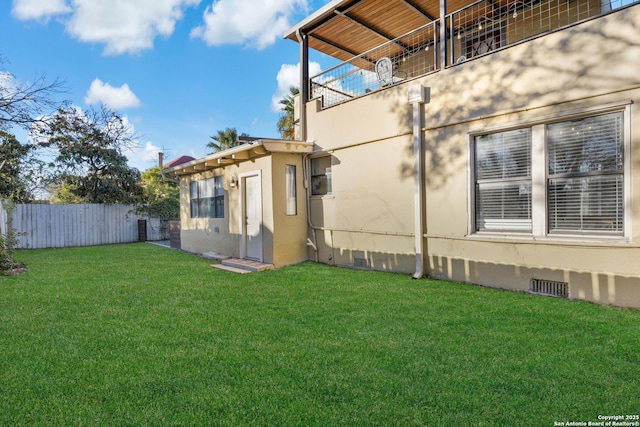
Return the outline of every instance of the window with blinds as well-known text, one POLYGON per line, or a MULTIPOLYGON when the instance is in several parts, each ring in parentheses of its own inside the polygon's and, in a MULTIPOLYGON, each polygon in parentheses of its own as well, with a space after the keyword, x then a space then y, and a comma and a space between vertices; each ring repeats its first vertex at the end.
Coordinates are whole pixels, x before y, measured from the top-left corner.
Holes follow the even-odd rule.
POLYGON ((623 132, 623 113, 617 112, 582 119, 551 124, 547 125, 548 179, 548 222, 549 232, 593 232, 622 234, 624 215, 623 169, 624 157, 623 132))
POLYGON ((190 209, 192 218, 224 218, 224 197, 223 176, 218 176, 203 180, 190 182, 190 209))
POLYGON ((475 162, 476 192, 475 196, 476 220, 476 231, 511 231, 530 232, 532 224, 531 187, 531 132, 529 128, 509 131, 479 136, 475 138, 475 162))
POLYGON ((563 234, 623 236, 625 231, 625 139, 624 111, 616 111, 577 119, 535 124, 530 127, 475 136, 473 140, 474 167, 473 173, 474 227, 476 232, 519 232, 540 235, 563 234))

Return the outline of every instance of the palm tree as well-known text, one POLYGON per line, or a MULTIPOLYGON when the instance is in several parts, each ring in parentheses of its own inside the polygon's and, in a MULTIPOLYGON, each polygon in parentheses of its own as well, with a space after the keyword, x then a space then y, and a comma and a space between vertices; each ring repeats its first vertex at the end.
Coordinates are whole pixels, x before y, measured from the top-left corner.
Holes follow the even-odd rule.
MULTIPOLYGON (((212 153, 223 151, 241 144, 238 140, 238 134, 236 128, 226 128, 224 131, 218 130, 217 135, 209 137, 212 139, 206 146, 213 149, 212 153)), ((243 133, 239 136, 244 137, 248 136, 247 134, 243 133)))
POLYGON ((289 92, 291 92, 278 102, 282 105, 281 110, 283 113, 279 119, 277 126, 282 139, 292 140, 295 139, 295 98, 299 93, 299 88, 290 85, 289 92))

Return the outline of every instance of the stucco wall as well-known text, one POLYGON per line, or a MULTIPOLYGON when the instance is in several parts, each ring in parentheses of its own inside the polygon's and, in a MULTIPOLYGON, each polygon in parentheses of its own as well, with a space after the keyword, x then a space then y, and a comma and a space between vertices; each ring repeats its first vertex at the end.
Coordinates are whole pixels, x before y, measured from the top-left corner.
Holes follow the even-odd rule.
MULTIPOLYGON (((406 152, 409 142, 405 135, 377 141, 373 143, 354 146, 334 145, 331 151, 333 192, 324 196, 312 196, 310 202, 312 224, 323 228, 315 233, 319 244, 319 260, 326 263, 341 265, 354 265, 355 258, 364 259, 375 269, 409 272, 416 260, 413 254, 412 204, 407 204, 413 193, 413 177, 406 152)), ((347 131, 336 130, 343 135, 347 131)))
POLYGON ((241 256, 242 221, 241 204, 242 178, 258 172, 261 177, 262 199, 262 246, 264 262, 273 264, 279 267, 307 260, 306 240, 307 236, 307 214, 303 174, 303 156, 299 154, 272 153, 268 156, 219 168, 215 170, 183 177, 180 182, 181 196, 181 229, 182 249, 196 253, 215 252, 223 255, 237 257, 241 256), (220 219, 210 218, 191 218, 189 208, 189 182, 208 178, 219 175, 224 176, 225 201, 225 217, 220 219), (297 215, 291 216, 286 215, 285 168, 287 164, 296 165, 297 179, 297 215), (232 180, 237 183, 235 187, 230 185, 232 180))
POLYGON ((270 186, 264 184, 271 181, 271 161, 268 156, 251 161, 227 166, 210 171, 181 177, 180 182, 181 210, 181 238, 183 250, 196 253, 214 252, 224 255, 236 257, 240 256, 240 239, 242 232, 241 214, 239 210, 240 202, 240 190, 237 184, 235 188, 230 185, 232 178, 237 182, 242 174, 260 170, 262 175, 263 205, 263 249, 266 262, 272 262, 272 246, 273 216, 271 212, 271 191, 270 186), (190 218, 189 181, 204 179, 220 175, 224 176, 225 204, 225 218, 190 218))
MULTIPOLYGON (((570 284, 570 297, 620 305, 640 306, 640 268, 635 260, 640 259, 640 212, 636 201, 640 199, 640 114, 636 105, 640 97, 640 7, 636 6, 532 40, 413 81, 431 88, 431 102, 424 107, 426 174, 427 244, 429 273, 433 276, 519 290, 527 290, 531 278, 566 281, 570 284), (469 233, 469 131, 508 126, 630 101, 632 163, 631 186, 632 204, 628 238, 600 239, 562 237, 537 239, 530 236, 480 237, 469 233)), ((366 252, 400 256, 405 260, 390 268, 397 271, 410 271, 413 249, 413 192, 410 108, 406 102, 408 83, 321 111, 309 103, 308 138, 314 139, 319 151, 331 152, 339 161, 333 173, 334 195, 311 200, 312 217, 319 227, 345 229, 340 238, 320 239, 320 254, 366 252), (360 231, 377 214, 375 227, 388 233, 374 238, 360 231)), ((345 258, 336 263, 350 265, 354 260, 345 258)), ((372 268, 389 269, 374 263, 372 268)))
POLYGON ((271 185, 273 189, 273 211, 274 215, 273 244, 273 262, 276 267, 298 263, 308 259, 306 242, 307 234, 307 219, 306 196, 304 183, 302 155, 277 153, 273 155, 273 171, 271 185), (285 173, 286 165, 296 166, 296 189, 297 207, 295 215, 287 215, 287 210, 285 173))

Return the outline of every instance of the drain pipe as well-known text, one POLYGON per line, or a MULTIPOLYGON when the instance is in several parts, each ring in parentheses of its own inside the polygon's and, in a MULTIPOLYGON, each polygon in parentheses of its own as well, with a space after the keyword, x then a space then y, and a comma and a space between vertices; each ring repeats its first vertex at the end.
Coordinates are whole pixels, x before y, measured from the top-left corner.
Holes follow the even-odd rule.
POLYGON ((307 238, 307 246, 313 248, 315 257, 315 263, 319 262, 319 257, 317 245, 317 236, 316 232, 319 228, 312 223, 311 214, 310 200, 311 196, 311 191, 310 184, 308 180, 309 161, 308 154, 303 155, 303 182, 305 189, 305 197, 307 216, 307 222, 312 234, 312 238, 307 238))
POLYGON ((414 212, 415 220, 414 225, 416 261, 416 270, 413 276, 414 280, 423 277, 425 270, 423 262, 426 246, 424 238, 425 216, 425 174, 424 145, 422 136, 423 120, 423 104, 430 102, 430 88, 417 84, 409 87, 408 92, 408 103, 412 105, 413 109, 413 141, 414 163, 414 212))

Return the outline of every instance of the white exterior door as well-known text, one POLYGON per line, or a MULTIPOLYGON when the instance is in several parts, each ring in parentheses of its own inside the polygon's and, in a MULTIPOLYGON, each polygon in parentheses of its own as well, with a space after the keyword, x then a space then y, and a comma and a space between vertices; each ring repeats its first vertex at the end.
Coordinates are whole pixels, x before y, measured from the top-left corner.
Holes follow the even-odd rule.
POLYGON ((262 239, 262 204, 261 181, 260 175, 252 175, 244 178, 244 193, 243 191, 244 217, 243 234, 242 243, 243 247, 241 251, 245 258, 261 261, 263 260, 262 239))

